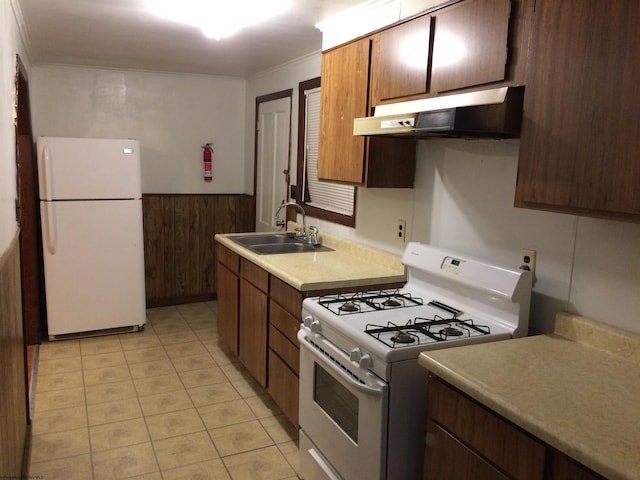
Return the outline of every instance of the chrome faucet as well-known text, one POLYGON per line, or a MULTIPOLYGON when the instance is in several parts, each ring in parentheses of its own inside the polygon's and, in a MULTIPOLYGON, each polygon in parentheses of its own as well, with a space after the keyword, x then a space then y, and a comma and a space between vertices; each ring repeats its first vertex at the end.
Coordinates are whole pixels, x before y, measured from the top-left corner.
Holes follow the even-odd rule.
POLYGON ((307 233, 306 220, 306 213, 302 206, 293 201, 289 201, 287 202, 283 201, 276 211, 275 214, 275 224, 280 227, 286 225, 286 221, 279 221, 278 216, 280 212, 284 207, 291 206, 295 207, 303 216, 302 224, 303 222, 302 229, 296 229, 296 237, 314 245, 318 245, 320 244, 318 236, 318 228, 312 225, 307 233))

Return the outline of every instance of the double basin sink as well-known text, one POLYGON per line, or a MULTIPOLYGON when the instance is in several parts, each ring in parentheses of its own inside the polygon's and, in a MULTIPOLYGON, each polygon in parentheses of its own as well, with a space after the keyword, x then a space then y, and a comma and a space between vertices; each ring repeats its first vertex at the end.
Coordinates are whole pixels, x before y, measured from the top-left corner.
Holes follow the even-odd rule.
POLYGON ((331 248, 320 245, 316 246, 308 243, 303 239, 297 238, 295 233, 274 233, 272 234, 260 234, 250 235, 228 236, 229 239, 259 255, 295 253, 318 252, 334 251, 331 248))

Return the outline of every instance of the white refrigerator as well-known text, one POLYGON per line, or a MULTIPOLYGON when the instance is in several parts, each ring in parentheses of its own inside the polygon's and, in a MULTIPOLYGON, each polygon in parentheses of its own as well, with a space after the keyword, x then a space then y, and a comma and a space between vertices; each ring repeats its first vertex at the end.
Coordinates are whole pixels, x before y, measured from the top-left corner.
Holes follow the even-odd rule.
POLYGON ((46 306, 49 339, 56 340, 72 337, 98 335, 143 329, 146 320, 141 187, 140 146, 138 140, 46 137, 39 137, 37 141, 38 171, 44 259, 46 306))

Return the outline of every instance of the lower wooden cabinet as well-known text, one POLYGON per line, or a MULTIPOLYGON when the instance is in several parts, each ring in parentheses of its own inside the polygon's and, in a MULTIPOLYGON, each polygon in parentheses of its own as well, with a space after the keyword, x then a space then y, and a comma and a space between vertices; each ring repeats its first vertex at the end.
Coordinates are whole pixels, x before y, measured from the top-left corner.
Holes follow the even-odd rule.
POLYGON ((219 336, 235 355, 238 355, 238 318, 239 296, 239 256, 230 250, 218 244, 216 250, 218 260, 216 265, 217 277, 217 289, 218 309, 217 320, 219 336))
POLYGON ((423 478, 431 480, 453 480, 471 478, 479 480, 500 480, 504 479, 527 480, 589 480, 604 479, 597 474, 536 438, 455 389, 435 376, 429 375, 427 393, 427 416, 423 478))

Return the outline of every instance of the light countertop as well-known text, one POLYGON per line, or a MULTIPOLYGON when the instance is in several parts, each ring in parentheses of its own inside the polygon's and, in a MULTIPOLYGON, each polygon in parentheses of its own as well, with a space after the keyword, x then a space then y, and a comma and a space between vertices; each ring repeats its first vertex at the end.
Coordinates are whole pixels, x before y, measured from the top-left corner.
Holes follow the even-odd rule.
POLYGON ((335 250, 332 251, 267 255, 259 255, 231 240, 235 234, 216 234, 215 240, 245 258, 256 264, 300 291, 311 291, 331 288, 358 287, 388 283, 406 283, 405 268, 399 256, 321 232, 322 244, 335 250))
POLYGON ((557 315, 553 334, 425 352, 419 354, 420 365, 548 444, 609 479, 640 479, 640 336, 612 328, 572 314, 562 312, 557 315))

